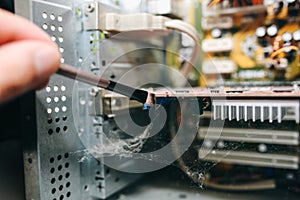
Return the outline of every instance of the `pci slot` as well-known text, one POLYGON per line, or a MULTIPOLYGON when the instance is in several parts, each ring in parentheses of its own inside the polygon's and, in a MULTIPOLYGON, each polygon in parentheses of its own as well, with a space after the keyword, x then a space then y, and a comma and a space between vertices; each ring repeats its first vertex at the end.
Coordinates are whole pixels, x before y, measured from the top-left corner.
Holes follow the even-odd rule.
POLYGON ((218 119, 224 120, 227 119, 230 121, 236 119, 237 121, 242 120, 247 121, 252 119, 252 121, 261 120, 259 121, 263 122, 268 119, 271 124, 275 119, 279 123, 281 123, 283 118, 287 114, 297 123, 300 121, 299 116, 299 100, 245 100, 242 99, 238 100, 212 100, 213 112, 213 116, 215 120, 218 119), (286 113, 291 110, 293 113, 286 113))
POLYGON ((298 156, 287 155, 273 154, 265 154, 252 152, 234 151, 211 150, 211 151, 203 149, 201 149, 198 154, 200 159, 204 160, 220 162, 235 164, 248 165, 254 166, 269 167, 277 168, 294 169, 298 169, 298 166, 299 160, 298 156))
POLYGON ((199 130, 198 135, 199 139, 206 139, 219 140, 243 142, 252 143, 278 144, 281 145, 298 145, 299 143, 299 133, 296 131, 270 130, 260 129, 252 129, 230 128, 223 128, 221 134, 215 134, 220 132, 220 129, 211 127, 209 129, 206 127, 201 127, 199 130))

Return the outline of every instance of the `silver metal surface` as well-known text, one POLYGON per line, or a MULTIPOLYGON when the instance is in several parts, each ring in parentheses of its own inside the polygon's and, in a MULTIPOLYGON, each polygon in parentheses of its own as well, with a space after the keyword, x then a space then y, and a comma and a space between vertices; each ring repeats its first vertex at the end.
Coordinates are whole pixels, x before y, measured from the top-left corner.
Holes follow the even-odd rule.
MULTIPOLYGON (((46 89, 36 92, 35 112, 28 114, 24 120, 24 124, 32 124, 37 126, 25 132, 28 138, 33 138, 24 145, 24 160, 26 199, 34 200, 45 199, 70 199, 75 200, 100 198, 104 199, 137 180, 142 175, 124 173, 108 168, 90 154, 86 147, 91 141, 96 141, 101 146, 102 125, 105 120, 102 112, 96 113, 90 112, 88 103, 90 96, 91 87, 60 76, 54 75, 46 89)), ((83 24, 87 25, 86 14, 92 11, 105 12, 109 10, 122 10, 118 6, 106 1, 98 7, 102 1, 96 1, 72 0, 68 1, 52 0, 15 0, 16 13, 29 19, 46 31, 57 44, 62 55, 61 63, 66 63, 97 74, 103 74, 107 77, 118 76, 131 69, 131 65, 127 67, 116 68, 108 66, 111 59, 110 54, 102 52, 100 43, 105 40, 104 32, 96 30, 84 31, 83 24)), ((122 56, 128 52, 124 51, 117 54, 122 56)), ((158 58, 162 60, 163 56, 158 54, 158 58)))
POLYGON ((278 144, 287 145, 298 145, 299 143, 299 135, 298 131, 293 131, 273 130, 257 129, 235 128, 223 128, 221 134, 221 135, 212 134, 216 132, 219 130, 215 130, 211 126, 209 130, 211 134, 207 134, 208 132, 208 128, 206 127, 200 127, 199 130, 199 136, 198 134, 199 139, 212 139, 219 140, 243 142, 252 143, 278 144))
POLYGON ((205 160, 215 161, 220 162, 247 165, 255 166, 270 167, 288 169, 298 169, 298 167, 299 159, 297 155, 294 156, 285 154, 276 154, 266 153, 264 154, 252 152, 238 151, 234 151, 212 150, 208 152, 204 150, 200 150, 199 153, 199 158, 205 160))

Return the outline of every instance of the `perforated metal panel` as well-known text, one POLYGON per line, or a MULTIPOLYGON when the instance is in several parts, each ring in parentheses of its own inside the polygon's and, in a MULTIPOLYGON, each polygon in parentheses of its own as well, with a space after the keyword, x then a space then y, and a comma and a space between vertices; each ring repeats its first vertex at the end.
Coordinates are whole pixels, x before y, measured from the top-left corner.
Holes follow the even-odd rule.
MULTIPOLYGON (((89 87, 82 85, 74 85, 75 82, 57 75, 54 75, 45 89, 36 93, 35 101, 32 97, 29 104, 24 105, 23 109, 24 113, 24 159, 26 199, 36 200, 41 199, 57 200, 70 199, 74 200, 98 198, 103 199, 128 185, 130 183, 136 180, 139 176, 120 172, 105 167, 101 162, 86 154, 86 150, 78 136, 78 129, 80 130, 80 123, 74 120, 72 109, 73 103, 74 87, 78 87, 76 91, 79 98, 88 98, 89 87)), ((97 47, 100 43, 93 43, 93 40, 98 40, 101 33, 98 31, 93 31, 85 32, 81 30, 82 18, 80 9, 85 5, 86 1, 67 0, 69 1, 53 0, 44 1, 40 0, 15 0, 16 14, 26 17, 39 26, 50 35, 51 39, 58 44, 62 57, 61 61, 80 68, 84 64, 83 69, 91 71, 96 74, 101 72, 97 66, 105 65, 105 61, 101 60, 99 54, 92 54, 92 49, 97 47)), ((83 134, 91 134, 91 137, 96 137, 95 131, 101 131, 101 117, 91 117, 87 116, 89 120, 85 124, 83 134)), ((85 111, 89 108, 86 104, 82 109, 85 111)))

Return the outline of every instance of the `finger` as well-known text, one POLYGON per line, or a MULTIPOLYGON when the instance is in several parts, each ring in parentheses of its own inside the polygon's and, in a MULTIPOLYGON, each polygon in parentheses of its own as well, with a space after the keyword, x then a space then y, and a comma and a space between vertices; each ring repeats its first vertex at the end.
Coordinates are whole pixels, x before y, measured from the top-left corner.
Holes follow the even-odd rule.
POLYGON ((36 90, 40 90, 44 88, 48 85, 49 81, 49 78, 47 79, 40 84, 36 87, 34 89, 36 90))
POLYGON ((28 39, 39 40, 50 42, 52 42, 48 34, 47 34, 42 30, 31 22, 18 16, 11 13, 3 10, 4 9, 0 9, 0 27, 2 27, 0 30, 0 44, 18 40, 24 40, 28 39))
POLYGON ((52 74, 58 69, 60 62, 60 55, 57 48, 53 45, 46 42, 34 41, 19 41, 0 46, 0 61, 1 59, 0 68, 0 103, 7 101, 15 97, 20 95, 29 90, 34 89, 47 80, 51 74, 52 74))

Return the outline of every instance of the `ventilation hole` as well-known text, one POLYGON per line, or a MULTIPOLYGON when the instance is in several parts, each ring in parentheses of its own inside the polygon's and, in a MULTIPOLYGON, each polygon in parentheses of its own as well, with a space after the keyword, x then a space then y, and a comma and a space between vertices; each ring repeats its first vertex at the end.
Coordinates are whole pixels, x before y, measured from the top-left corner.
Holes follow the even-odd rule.
POLYGON ((66 100, 66 96, 62 96, 61 99, 64 103, 66 100))
POLYGON ((53 88, 54 92, 57 92, 59 88, 57 87, 59 86, 54 86, 53 88))
POLYGON ((49 163, 54 163, 54 159, 55 161, 54 157, 51 157, 49 161, 51 162, 49 163))
POLYGON ((48 124, 51 124, 53 122, 52 118, 48 118, 48 124))
POLYGON ((50 28, 50 30, 54 32, 56 29, 55 25, 51 25, 50 28))
POLYGON ((66 112, 67 111, 67 107, 65 106, 63 106, 62 109, 63 112, 66 112))
POLYGON ((47 108, 47 113, 50 114, 52 113, 52 109, 51 108, 47 108))
POLYGON ((57 157, 57 160, 61 160, 62 158, 61 154, 60 156, 59 154, 57 157))
POLYGON ((61 171, 62 169, 62 165, 59 165, 58 167, 58 171, 61 171))
POLYGON ((56 190, 54 187, 51 191, 52 194, 55 194, 56 190))
POLYGON ((66 184, 66 188, 69 188, 71 184, 72 183, 68 182, 66 184))
POLYGON ((56 102, 56 104, 59 100, 60 99, 56 96, 55 98, 54 96, 54 102, 56 102))
POLYGON ((69 197, 71 196, 71 192, 67 192, 66 196, 69 197))
POLYGON ((69 167, 69 163, 67 163, 69 162, 65 163, 65 168, 68 168, 69 167))
POLYGON ((54 111, 57 113, 59 112, 59 107, 55 107, 54 111))
POLYGON ((64 58, 61 58, 60 61, 62 63, 66 62, 65 61, 64 58))
POLYGON ((64 39, 63 37, 58 37, 58 41, 61 43, 63 43, 64 39))
POLYGON ((33 161, 32 158, 28 158, 28 162, 30 165, 33 161))
POLYGON ((48 132, 49 135, 52 135, 53 134, 53 130, 51 129, 49 129, 48 132))
POLYGON ((104 60, 102 60, 102 66, 105 66, 106 65, 106 61, 104 60))
POLYGON ((51 168, 50 171, 51 175, 52 174, 55 172, 55 168, 51 168))
POLYGON ((116 179, 115 177, 115 182, 119 182, 120 178, 118 176, 116 179))
POLYGON ((85 185, 84 188, 85 191, 88 191, 89 188, 88 185, 85 185))
POLYGON ((43 12, 42 14, 42 18, 45 19, 47 19, 48 16, 46 12, 43 12))
POLYGON ((52 99, 49 97, 47 97, 46 100, 47 103, 51 103, 52 99))
POLYGON ((58 29, 59 32, 63 32, 63 27, 61 26, 59 26, 58 29))
POLYGON ((46 92, 49 92, 47 93, 51 92, 51 87, 47 86, 46 88, 46 92))
POLYGON ((97 186, 97 187, 99 190, 103 189, 103 187, 101 183, 99 182, 97 186))
POLYGON ((62 92, 66 91, 66 88, 63 84, 61 87, 61 91, 64 91, 62 92))
POLYGON ((60 182, 63 178, 63 176, 61 175, 59 175, 58 179, 60 182))
POLYGON ((187 195, 185 194, 179 194, 179 198, 182 199, 186 199, 187 197, 187 195))
POLYGON ((81 97, 80 99, 80 103, 81 105, 85 105, 86 103, 86 99, 85 101, 84 97, 81 97))
POLYGON ((96 174, 99 175, 100 175, 100 171, 96 171, 96 174))
POLYGON ((64 48, 62 47, 59 48, 60 53, 63 53, 64 52, 64 48))
POLYGON ((51 14, 50 17, 51 20, 55 20, 55 15, 53 14, 51 14))
POLYGON ((113 74, 109 77, 112 79, 115 79, 116 76, 113 74))
POLYGON ((54 179, 56 178, 52 178, 51 180, 51 184, 54 184, 56 180, 54 179))
POLYGON ((57 127, 56 129, 56 133, 59 133, 60 131, 60 127, 57 127))
POLYGON ((55 197, 53 200, 57 200, 55 197))
POLYGON ((56 41, 56 37, 55 36, 51 36, 51 39, 54 43, 56 41))
POLYGON ((58 21, 61 22, 63 21, 63 18, 60 14, 57 18, 58 21))
POLYGON ((67 120, 67 116, 63 116, 63 121, 66 121, 67 120))
POLYGON ((65 153, 64 156, 66 159, 69 157, 69 153, 65 153))
POLYGON ((45 22, 42 26, 43 29, 46 30, 48 29, 48 26, 45 22))
POLYGON ((55 121, 57 124, 60 120, 60 118, 58 117, 57 118, 56 116, 55 121))
POLYGON ((69 178, 70 177, 70 173, 68 171, 65 175, 66 178, 69 178))
POLYGON ((60 185, 59 188, 60 191, 63 190, 63 185, 60 185))
POLYGON ((64 198, 64 195, 62 195, 58 198, 61 200, 65 199, 64 198))

